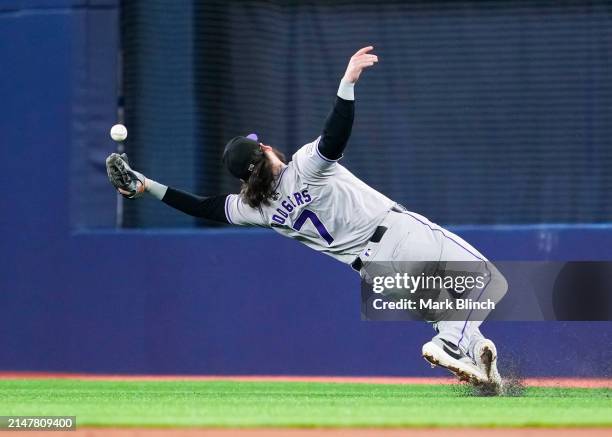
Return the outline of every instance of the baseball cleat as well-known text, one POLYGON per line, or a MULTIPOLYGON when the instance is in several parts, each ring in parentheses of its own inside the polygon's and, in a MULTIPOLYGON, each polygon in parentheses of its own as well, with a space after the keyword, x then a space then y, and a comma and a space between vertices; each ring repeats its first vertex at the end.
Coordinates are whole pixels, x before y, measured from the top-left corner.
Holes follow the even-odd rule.
POLYGON ((486 375, 488 383, 492 384, 498 391, 503 390, 503 381, 497 368, 497 352, 495 344, 490 339, 483 339, 474 347, 474 360, 479 369, 486 375))
POLYGON ((422 355, 433 367, 437 366, 444 367, 456 376, 462 381, 478 385, 487 383, 488 379, 486 375, 479 367, 475 365, 473 360, 460 350, 457 346, 450 342, 436 336, 430 341, 424 344, 422 348, 422 355))

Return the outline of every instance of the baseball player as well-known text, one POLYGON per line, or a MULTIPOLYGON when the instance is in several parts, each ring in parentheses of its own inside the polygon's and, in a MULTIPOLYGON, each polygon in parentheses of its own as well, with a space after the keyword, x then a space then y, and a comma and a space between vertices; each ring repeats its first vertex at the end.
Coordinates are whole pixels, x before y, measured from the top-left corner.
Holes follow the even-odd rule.
MULTIPOLYGON (((484 256, 459 237, 422 216, 406 210, 400 205, 367 185, 339 163, 345 150, 351 132, 354 115, 354 87, 363 71, 378 63, 378 57, 372 53, 373 47, 369 46, 359 50, 351 57, 339 87, 333 107, 318 138, 300 148, 288 163, 280 151, 260 141, 256 135, 238 136, 228 141, 223 154, 223 161, 230 173, 243 182, 240 193, 201 197, 161 184, 131 169, 125 155, 111 154, 106 162, 110 181, 124 197, 135 198, 147 193, 170 206, 190 215, 236 225, 267 227, 347 264, 365 277, 368 263, 376 260, 485 261, 484 256)), ((440 321, 434 325, 438 334, 423 346, 422 354, 429 362, 446 368, 463 380, 475 383, 502 385, 497 368, 497 352, 494 343, 480 334, 479 321, 461 320, 457 321, 440 321)))

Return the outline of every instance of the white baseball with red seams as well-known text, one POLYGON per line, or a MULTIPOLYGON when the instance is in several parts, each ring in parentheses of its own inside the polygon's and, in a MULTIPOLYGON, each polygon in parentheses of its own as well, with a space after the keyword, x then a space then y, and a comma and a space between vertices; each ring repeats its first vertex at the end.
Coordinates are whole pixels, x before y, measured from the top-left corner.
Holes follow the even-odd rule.
POLYGON ((113 125, 110 131, 110 135, 113 140, 117 142, 121 142, 125 140, 127 137, 128 133, 127 129, 124 125, 120 124, 116 124, 114 125, 113 125))

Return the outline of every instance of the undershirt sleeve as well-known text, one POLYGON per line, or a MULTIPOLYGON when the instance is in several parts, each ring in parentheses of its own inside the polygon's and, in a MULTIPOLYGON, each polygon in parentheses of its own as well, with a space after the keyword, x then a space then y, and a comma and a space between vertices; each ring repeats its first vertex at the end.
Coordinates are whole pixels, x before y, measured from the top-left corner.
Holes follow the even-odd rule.
POLYGON ((329 160, 335 161, 341 158, 349 138, 351 134, 354 116, 354 100, 346 100, 337 96, 333 107, 326 120, 318 147, 318 152, 325 158, 329 160))
POLYGON ((203 218, 223 223, 230 223, 226 215, 225 206, 227 194, 205 197, 199 196, 170 187, 169 186, 162 200, 164 203, 191 216, 203 218))

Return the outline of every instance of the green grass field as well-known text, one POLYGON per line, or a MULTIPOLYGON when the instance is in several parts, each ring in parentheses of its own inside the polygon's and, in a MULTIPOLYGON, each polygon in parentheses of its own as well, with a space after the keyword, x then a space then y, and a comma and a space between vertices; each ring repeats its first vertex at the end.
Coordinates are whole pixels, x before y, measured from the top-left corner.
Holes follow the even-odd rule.
POLYGON ((612 401, 610 389, 527 388, 522 397, 473 397, 466 387, 449 385, 398 385, 301 382, 162 381, 106 381, 51 379, 47 380, 0 380, 0 410, 2 415, 76 415, 78 426, 200 427, 357 427, 519 427, 526 426, 549 427, 595 427, 612 426, 612 401))

